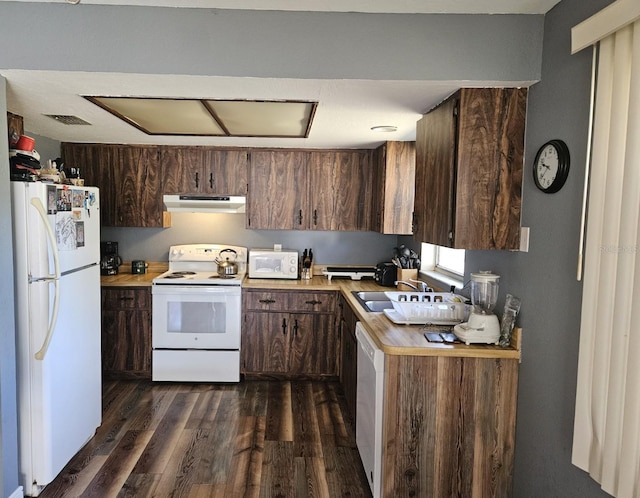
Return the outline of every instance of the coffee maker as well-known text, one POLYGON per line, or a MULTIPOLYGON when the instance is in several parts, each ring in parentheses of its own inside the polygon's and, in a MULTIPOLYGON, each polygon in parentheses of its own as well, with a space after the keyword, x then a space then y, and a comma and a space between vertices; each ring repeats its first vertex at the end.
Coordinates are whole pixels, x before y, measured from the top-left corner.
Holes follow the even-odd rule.
POLYGON ((112 241, 103 241, 100 246, 101 248, 101 261, 100 265, 101 271, 101 275, 117 275, 119 266, 122 264, 122 260, 118 254, 118 242, 112 241))

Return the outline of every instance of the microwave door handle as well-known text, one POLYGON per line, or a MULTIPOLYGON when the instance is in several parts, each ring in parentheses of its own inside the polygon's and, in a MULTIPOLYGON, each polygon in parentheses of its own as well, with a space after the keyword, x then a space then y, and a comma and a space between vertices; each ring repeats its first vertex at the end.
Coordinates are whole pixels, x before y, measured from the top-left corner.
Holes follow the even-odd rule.
POLYGON ((41 280, 47 280, 54 284, 54 297, 53 308, 44 342, 41 348, 35 354, 35 360, 43 360, 45 356, 52 338, 53 333, 57 320, 60 294, 59 289, 60 268, 59 255, 58 249, 53 231, 48 221, 46 212, 40 198, 31 198, 30 204, 35 208, 44 224, 45 228, 45 232, 49 241, 52 252, 54 265, 54 273, 41 280))

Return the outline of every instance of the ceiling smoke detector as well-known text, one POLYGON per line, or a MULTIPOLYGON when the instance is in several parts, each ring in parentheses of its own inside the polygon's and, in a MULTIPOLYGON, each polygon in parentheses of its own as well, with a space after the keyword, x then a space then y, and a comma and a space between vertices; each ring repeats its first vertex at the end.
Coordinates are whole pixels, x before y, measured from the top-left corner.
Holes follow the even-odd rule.
POLYGON ((375 126, 371 127, 371 130, 377 132, 382 132, 386 133, 391 132, 396 132, 397 130, 397 126, 391 125, 378 125, 380 126, 375 126))
POLYGON ((89 125, 92 124, 76 116, 72 115, 57 115, 45 114, 45 116, 49 117, 57 121, 66 125, 89 125))

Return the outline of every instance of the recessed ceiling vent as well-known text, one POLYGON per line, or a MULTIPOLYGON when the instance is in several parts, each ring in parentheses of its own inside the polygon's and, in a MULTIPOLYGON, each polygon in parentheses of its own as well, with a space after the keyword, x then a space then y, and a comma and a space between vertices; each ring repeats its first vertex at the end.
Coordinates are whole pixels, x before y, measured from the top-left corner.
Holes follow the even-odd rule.
POLYGON ((76 116, 72 115, 55 115, 45 114, 45 116, 49 117, 57 121, 66 125, 89 125, 92 124, 76 116))
POLYGON ((85 96, 86 99, 148 135, 210 136, 237 137, 307 138, 318 102, 283 100, 273 101, 157 98, 143 97, 125 97, 85 96))

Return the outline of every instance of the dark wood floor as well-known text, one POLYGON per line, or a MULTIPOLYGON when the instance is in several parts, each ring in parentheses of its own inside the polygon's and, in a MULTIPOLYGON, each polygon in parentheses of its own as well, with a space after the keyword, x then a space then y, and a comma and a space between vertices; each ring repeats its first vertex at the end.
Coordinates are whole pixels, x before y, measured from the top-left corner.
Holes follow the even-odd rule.
POLYGON ((246 381, 239 384, 164 384, 141 381, 106 381, 103 390, 103 422, 96 434, 40 496, 44 498, 59 497, 225 497, 371 497, 355 444, 353 424, 346 414, 345 402, 339 384, 328 382, 246 381))

